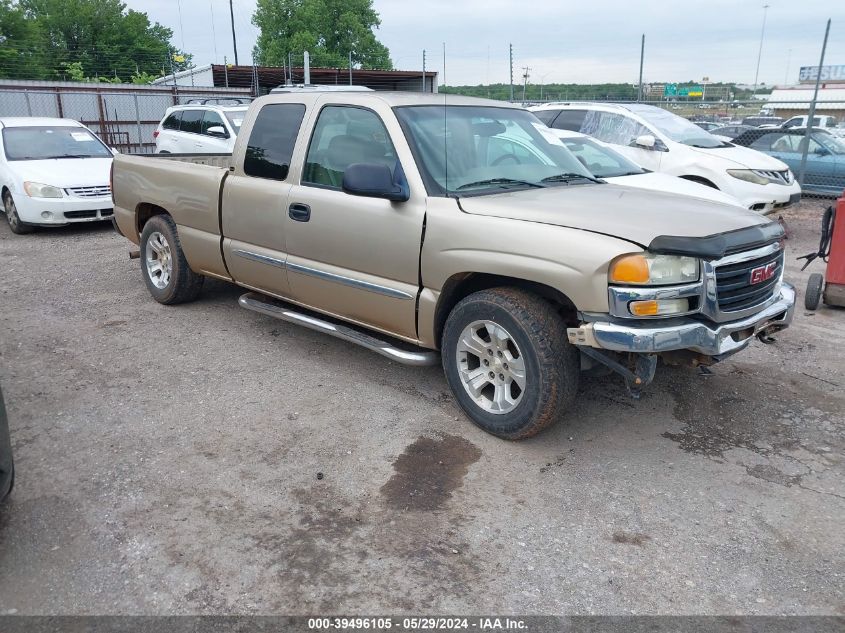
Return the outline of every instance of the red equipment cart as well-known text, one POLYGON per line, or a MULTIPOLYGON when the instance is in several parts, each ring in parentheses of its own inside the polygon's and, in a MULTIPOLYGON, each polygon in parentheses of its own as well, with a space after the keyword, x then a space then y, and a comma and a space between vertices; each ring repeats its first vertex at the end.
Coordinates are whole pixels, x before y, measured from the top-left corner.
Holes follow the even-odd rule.
POLYGON ((845 307, 845 191, 837 201, 835 207, 829 207, 825 212, 822 223, 822 234, 818 252, 798 259, 808 259, 802 270, 818 257, 827 263, 825 276, 820 273, 814 273, 810 275, 804 301, 807 310, 815 310, 821 301, 830 306, 845 307))

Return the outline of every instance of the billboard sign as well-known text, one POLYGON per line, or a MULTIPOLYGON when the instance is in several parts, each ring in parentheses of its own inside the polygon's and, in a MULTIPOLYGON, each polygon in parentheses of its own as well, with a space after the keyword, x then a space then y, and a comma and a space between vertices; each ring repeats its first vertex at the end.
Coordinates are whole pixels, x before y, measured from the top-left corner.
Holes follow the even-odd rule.
MULTIPOLYGON (((821 74, 820 81, 827 82, 845 83, 845 65, 826 65, 821 67, 821 74)), ((814 83, 817 79, 819 75, 819 66, 806 66, 800 68, 799 75, 799 82, 804 83, 814 83)))

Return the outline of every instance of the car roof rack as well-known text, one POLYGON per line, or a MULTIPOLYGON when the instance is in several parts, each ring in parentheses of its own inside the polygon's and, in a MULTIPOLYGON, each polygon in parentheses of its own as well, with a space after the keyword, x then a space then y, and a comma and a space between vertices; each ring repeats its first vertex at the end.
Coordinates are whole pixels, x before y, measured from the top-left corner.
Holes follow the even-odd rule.
POLYGON ((182 105, 247 105, 251 103, 252 98, 246 97, 217 97, 213 98, 207 98, 203 99, 195 98, 190 99, 182 105))

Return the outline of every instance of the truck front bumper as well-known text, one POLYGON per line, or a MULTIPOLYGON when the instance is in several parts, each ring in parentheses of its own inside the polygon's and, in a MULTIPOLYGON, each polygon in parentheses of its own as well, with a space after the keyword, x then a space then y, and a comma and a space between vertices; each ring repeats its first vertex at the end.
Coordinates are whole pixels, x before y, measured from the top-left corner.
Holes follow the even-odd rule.
POLYGON ((661 320, 645 320, 637 322, 588 313, 583 315, 587 323, 578 328, 569 328, 567 332, 570 342, 576 345, 595 347, 612 351, 650 354, 682 350, 691 350, 709 356, 723 357, 739 351, 748 345, 757 334, 779 330, 788 326, 792 322, 796 294, 793 285, 783 282, 777 301, 755 314, 736 321, 718 324, 689 317, 661 320))

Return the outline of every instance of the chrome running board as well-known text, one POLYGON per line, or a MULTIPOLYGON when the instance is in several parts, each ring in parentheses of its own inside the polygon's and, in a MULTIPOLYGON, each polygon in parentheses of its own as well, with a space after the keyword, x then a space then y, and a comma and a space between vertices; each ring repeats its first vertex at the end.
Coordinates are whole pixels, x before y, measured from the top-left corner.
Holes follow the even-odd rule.
POLYGON ((363 332, 351 326, 325 320, 314 315, 296 311, 290 306, 278 300, 256 293, 250 292, 241 296, 238 301, 241 307, 315 330, 361 346, 402 364, 416 366, 429 366, 438 364, 440 356, 437 352, 420 348, 402 349, 393 344, 363 332))

